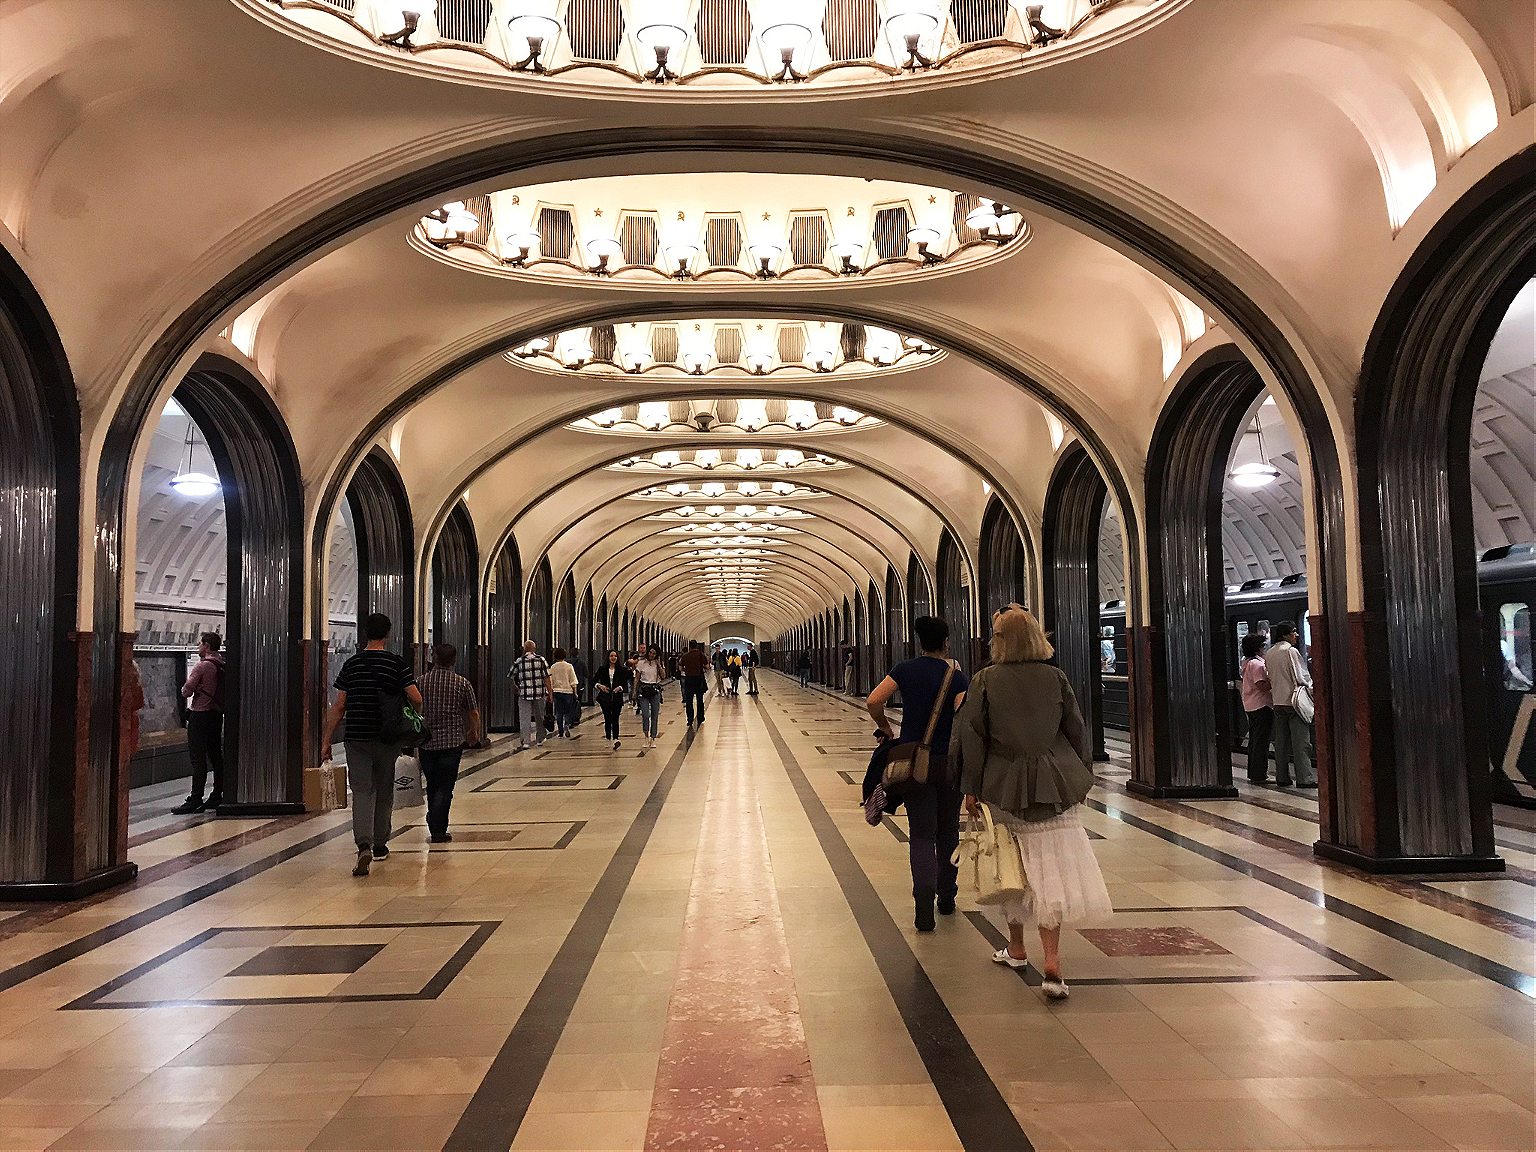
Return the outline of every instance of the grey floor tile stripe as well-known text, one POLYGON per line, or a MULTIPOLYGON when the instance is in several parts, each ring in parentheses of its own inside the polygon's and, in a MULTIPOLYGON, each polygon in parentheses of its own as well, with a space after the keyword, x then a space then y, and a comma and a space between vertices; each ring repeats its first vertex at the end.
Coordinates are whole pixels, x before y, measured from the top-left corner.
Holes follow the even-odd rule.
POLYGON ((695 740, 691 730, 664 768, 563 943, 444 1146, 446 1152, 479 1152, 493 1148, 507 1148, 516 1136, 598 954, 683 763, 695 740))
POLYGON ((1033 1147, 1015 1115, 982 1064, 841 834, 774 722, 759 701, 758 710, 818 840, 962 1145, 969 1150, 1029 1150, 1033 1147))

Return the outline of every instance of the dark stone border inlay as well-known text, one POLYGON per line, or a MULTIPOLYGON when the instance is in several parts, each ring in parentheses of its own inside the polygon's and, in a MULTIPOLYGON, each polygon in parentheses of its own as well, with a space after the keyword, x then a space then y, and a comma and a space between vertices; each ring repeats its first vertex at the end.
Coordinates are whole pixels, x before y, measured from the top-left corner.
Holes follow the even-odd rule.
POLYGON ((768 713, 758 704, 758 712, 836 879, 964 1149, 1032 1152, 1033 1146, 1007 1102, 987 1072, 845 840, 768 713))
POLYGON ((351 924, 257 925, 213 928, 197 934, 181 944, 133 968, 63 1006, 61 1010, 109 1010, 196 1006, 253 1006, 330 1003, 411 1001, 437 999, 500 925, 502 921, 429 921, 351 924), (417 993, 351 994, 293 997, 215 998, 189 998, 177 1000, 124 1001, 102 1002, 104 997, 220 935, 244 932, 348 931, 437 927, 471 927, 476 930, 417 993))
POLYGON ((479 1152, 483 1149, 510 1146, 525 1117, 579 995, 589 975, 683 763, 695 740, 690 730, 664 768, 507 1039, 496 1056, 444 1146, 445 1152, 479 1152))
MULTIPOLYGON (((1348 969, 1350 974, 1285 975, 1176 976, 1073 979, 1069 983, 1080 986, 1214 984, 1276 982, 1322 982, 1387 981, 1391 978, 1247 906, 1227 905, 1116 908, 1115 913, 1178 913, 1235 912, 1275 932, 1332 962, 1348 969)), ((981 911, 966 911, 966 918, 994 948, 1006 947, 1008 939, 981 911)), ((1015 969, 1016 974, 1032 987, 1040 986, 1042 978, 1032 965, 1029 969, 1015 969)))

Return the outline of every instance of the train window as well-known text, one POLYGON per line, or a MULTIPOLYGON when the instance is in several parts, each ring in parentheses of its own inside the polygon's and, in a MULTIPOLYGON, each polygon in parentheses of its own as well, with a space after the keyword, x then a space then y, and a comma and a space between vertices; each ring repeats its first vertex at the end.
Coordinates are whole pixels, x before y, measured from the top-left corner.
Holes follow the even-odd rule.
POLYGON ((1505 603, 1499 609, 1499 637, 1502 666, 1503 686, 1506 690, 1524 692, 1531 690, 1536 679, 1533 669, 1529 606, 1524 603, 1505 603))
POLYGON ((1310 620, 1309 615, 1304 612, 1300 619, 1301 649, 1304 657, 1310 652, 1310 620))
POLYGON ((1117 660, 1115 645, 1115 630, 1113 625, 1103 625, 1101 629, 1100 654, 1101 658, 1101 673, 1113 674, 1116 672, 1117 660))
POLYGON ((1243 663, 1243 643, 1250 630, 1248 623, 1240 620, 1236 625, 1236 646, 1237 666, 1240 676, 1243 663))

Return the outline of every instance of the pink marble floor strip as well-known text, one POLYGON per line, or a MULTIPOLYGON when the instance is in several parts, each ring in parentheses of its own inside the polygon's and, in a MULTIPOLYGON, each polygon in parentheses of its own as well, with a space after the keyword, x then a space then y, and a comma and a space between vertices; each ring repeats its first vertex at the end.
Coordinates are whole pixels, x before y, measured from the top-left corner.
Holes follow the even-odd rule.
POLYGON ((825 1149, 827 1144, 798 1003, 746 739, 739 724, 721 732, 717 743, 678 963, 646 1137, 647 1149, 825 1149))

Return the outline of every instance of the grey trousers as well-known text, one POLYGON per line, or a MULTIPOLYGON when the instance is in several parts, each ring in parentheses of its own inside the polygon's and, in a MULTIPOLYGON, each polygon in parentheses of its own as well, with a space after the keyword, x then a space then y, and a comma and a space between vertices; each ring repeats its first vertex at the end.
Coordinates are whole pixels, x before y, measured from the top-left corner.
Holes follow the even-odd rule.
POLYGON ((1300 717, 1294 708, 1277 705, 1273 707, 1275 772, 1276 783, 1283 786, 1293 783, 1301 787, 1312 787, 1317 784, 1312 762, 1312 736, 1311 725, 1300 717), (1291 771, 1294 762, 1294 779, 1291 771))
POLYGON ((351 790, 354 839, 359 849, 387 845, 392 833, 392 816, 394 796, 394 769, 399 750, 391 746, 376 742, 360 742, 346 741, 345 745, 349 786, 351 790))
POLYGON ((545 698, 527 699, 521 697, 517 700, 521 746, 526 748, 541 744, 546 736, 543 725, 546 702, 545 698))

